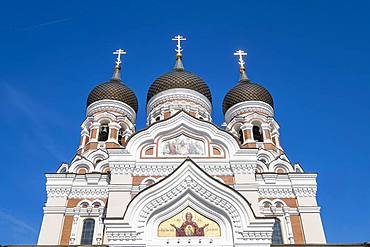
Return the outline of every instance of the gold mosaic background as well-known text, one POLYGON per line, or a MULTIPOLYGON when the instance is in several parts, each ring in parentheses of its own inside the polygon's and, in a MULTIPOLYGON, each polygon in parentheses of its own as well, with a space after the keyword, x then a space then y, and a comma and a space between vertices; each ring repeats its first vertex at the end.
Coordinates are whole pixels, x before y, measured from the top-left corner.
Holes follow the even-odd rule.
POLYGON ((176 215, 166 220, 159 225, 158 230, 158 236, 161 237, 176 237, 176 232, 175 228, 170 225, 173 224, 177 227, 181 227, 182 223, 186 221, 186 216, 185 218, 186 213, 190 212, 193 216, 192 221, 196 223, 198 227, 202 227, 207 224, 209 224, 204 230, 204 237, 220 237, 221 235, 220 228, 218 224, 214 221, 200 214, 190 207, 188 207, 176 215))

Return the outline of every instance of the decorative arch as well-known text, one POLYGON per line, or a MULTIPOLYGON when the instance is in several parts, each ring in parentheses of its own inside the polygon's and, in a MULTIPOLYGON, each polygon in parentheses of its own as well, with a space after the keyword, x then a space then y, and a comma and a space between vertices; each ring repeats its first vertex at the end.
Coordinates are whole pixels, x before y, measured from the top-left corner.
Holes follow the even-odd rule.
MULTIPOLYGON (((92 152, 88 153, 88 154, 85 158, 91 162, 92 163, 96 165, 97 168, 99 165, 98 163, 97 165, 97 161, 100 160, 102 161, 105 160, 109 157, 108 153, 104 150, 100 149, 97 149, 92 152)), ((96 169, 99 170, 98 168, 96 169)))
POLYGON ((145 146, 152 144, 160 137, 178 133, 179 130, 189 133, 193 133, 197 136, 210 140, 212 144, 215 144, 225 148, 225 157, 227 158, 236 153, 239 149, 239 145, 235 137, 228 132, 220 129, 216 126, 205 121, 194 118, 184 111, 180 111, 165 121, 160 121, 150 125, 147 129, 137 132, 129 138, 126 146, 126 150, 140 159, 141 149, 145 146))
POLYGON ((60 167, 58 168, 57 173, 68 173, 69 171, 69 165, 66 163, 62 163, 60 167))
POLYGON ((113 240, 118 241, 113 237, 121 234, 123 236, 129 232, 137 237, 143 243, 150 240, 160 244, 165 244, 165 239, 158 239, 155 234, 156 228, 161 220, 172 215, 172 211, 178 212, 178 210, 190 205, 217 222, 226 231, 222 237, 218 239, 213 239, 215 245, 218 240, 218 246, 233 243, 243 242, 268 243, 271 241, 272 227, 274 220, 270 218, 257 218, 254 213, 250 205, 243 196, 226 185, 218 181, 206 173, 191 160, 188 158, 176 169, 168 176, 154 185, 147 188, 138 193, 134 199, 130 202, 122 218, 117 220, 126 226, 120 233, 114 220, 107 221, 106 228, 108 241, 113 240), (142 231, 145 227, 146 231, 142 231))
POLYGON ((292 172, 294 172, 293 166, 287 161, 280 158, 279 159, 272 161, 269 165, 269 172, 277 172, 275 171, 279 168, 285 169, 287 173, 292 172))
POLYGON ((90 172, 94 171, 94 166, 90 161, 83 157, 81 159, 76 161, 72 163, 69 169, 69 171, 72 171, 73 173, 77 173, 78 169, 81 168, 86 168, 88 172, 90 172))

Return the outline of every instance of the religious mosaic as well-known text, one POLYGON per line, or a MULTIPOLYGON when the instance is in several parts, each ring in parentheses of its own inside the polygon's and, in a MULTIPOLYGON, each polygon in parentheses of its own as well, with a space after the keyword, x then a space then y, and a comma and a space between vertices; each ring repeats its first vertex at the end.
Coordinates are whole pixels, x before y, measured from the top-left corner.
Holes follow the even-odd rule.
POLYGON ((181 135, 171 139, 167 140, 162 143, 160 149, 161 154, 164 155, 182 156, 191 155, 205 155, 205 146, 203 142, 202 141, 191 138, 185 135, 181 135))
POLYGON ((188 207, 176 215, 161 223, 158 228, 158 237, 191 237, 195 236, 206 237, 220 237, 221 233, 219 225, 214 221, 200 214, 190 207, 188 207))

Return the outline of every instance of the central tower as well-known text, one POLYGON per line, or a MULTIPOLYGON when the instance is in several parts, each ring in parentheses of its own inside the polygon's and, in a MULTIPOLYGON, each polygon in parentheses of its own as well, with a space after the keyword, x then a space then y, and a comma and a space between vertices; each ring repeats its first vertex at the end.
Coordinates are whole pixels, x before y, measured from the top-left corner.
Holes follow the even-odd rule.
POLYGON ((196 75, 185 70, 182 61, 183 56, 182 53, 181 41, 187 40, 183 36, 178 35, 171 39, 177 41, 176 58, 176 62, 173 70, 158 77, 151 85, 147 94, 147 124, 150 125, 161 120, 166 119, 175 114, 181 110, 185 111, 197 118, 202 120, 211 121, 212 101, 211 93, 207 85, 203 79, 196 75))

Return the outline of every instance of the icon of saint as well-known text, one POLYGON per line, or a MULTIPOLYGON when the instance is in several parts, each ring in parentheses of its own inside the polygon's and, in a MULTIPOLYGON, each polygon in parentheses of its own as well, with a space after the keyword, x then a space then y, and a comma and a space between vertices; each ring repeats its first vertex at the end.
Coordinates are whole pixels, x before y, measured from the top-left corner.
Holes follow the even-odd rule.
POLYGON ((186 220, 182 224, 180 227, 178 227, 173 224, 170 225, 176 229, 176 235, 177 237, 190 236, 204 236, 204 229, 209 225, 207 224, 202 227, 198 227, 197 223, 193 221, 193 217, 192 213, 188 212, 187 212, 185 216, 186 220))

